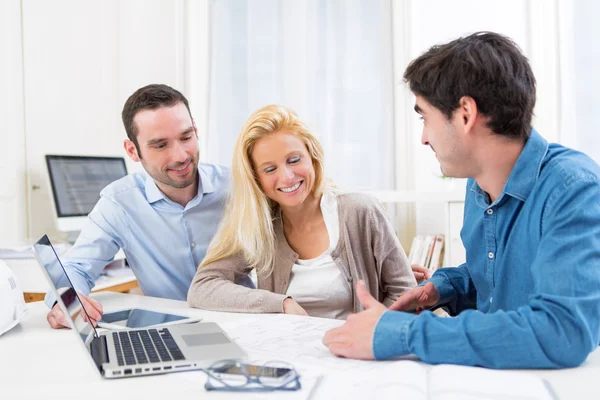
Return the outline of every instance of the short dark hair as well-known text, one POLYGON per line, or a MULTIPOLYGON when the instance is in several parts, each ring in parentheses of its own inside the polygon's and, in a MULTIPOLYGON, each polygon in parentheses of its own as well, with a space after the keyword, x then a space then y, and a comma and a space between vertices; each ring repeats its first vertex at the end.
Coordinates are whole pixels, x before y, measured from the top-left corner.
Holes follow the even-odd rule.
POLYGON ((536 98, 536 81, 528 61, 514 41, 507 37, 493 32, 478 32, 442 45, 435 45, 422 55, 410 63, 404 74, 404 78, 413 93, 422 97, 442 112, 450 119, 454 111, 458 108, 461 97, 466 96, 474 99, 480 112, 488 118, 488 126, 494 133, 512 138, 527 140, 531 130, 531 121, 536 98))
POLYGON ((138 156, 142 158, 137 137, 138 133, 138 129, 134 121, 135 116, 139 111, 146 110, 153 110, 164 107, 171 107, 181 102, 185 105, 191 117, 191 113, 188 102, 184 95, 172 87, 162 84, 150 84, 135 91, 127 100, 124 105, 122 112, 122 120, 128 137, 134 144, 138 152, 138 156))

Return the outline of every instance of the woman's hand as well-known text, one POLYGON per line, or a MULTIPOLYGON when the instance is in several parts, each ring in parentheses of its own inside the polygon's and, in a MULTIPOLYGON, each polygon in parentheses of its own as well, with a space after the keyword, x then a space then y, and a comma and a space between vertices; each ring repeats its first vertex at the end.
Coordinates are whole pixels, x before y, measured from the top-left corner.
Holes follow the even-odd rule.
POLYGON ((411 268, 418 284, 425 280, 429 280, 433 274, 432 271, 427 268, 424 267, 417 264, 412 264, 411 268))
POLYGON ((284 300, 283 305, 284 313, 287 314, 299 315, 308 316, 307 312, 293 299, 289 297, 284 300))

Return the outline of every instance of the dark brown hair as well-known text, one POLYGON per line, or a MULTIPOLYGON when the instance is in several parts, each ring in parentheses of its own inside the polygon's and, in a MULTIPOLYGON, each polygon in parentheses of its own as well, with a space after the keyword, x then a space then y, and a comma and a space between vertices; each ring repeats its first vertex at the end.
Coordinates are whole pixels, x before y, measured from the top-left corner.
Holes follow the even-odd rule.
POLYGON ((181 102, 186 106, 191 118, 191 114, 188 102, 184 95, 175 89, 163 84, 151 84, 136 90, 127 100, 124 105, 122 112, 122 120, 128 137, 134 144, 141 159, 142 157, 137 139, 138 129, 134 121, 136 114, 140 111, 149 109, 153 110, 164 107, 171 107, 181 102))
POLYGON ((404 78, 413 93, 422 97, 446 115, 449 120, 458 107, 461 97, 466 96, 474 99, 480 113, 489 118, 488 126, 494 133, 512 138, 526 140, 529 136, 536 97, 536 82, 527 58, 522 53, 519 47, 509 38, 493 32, 478 32, 442 45, 433 46, 425 53, 410 63, 404 74, 404 78))

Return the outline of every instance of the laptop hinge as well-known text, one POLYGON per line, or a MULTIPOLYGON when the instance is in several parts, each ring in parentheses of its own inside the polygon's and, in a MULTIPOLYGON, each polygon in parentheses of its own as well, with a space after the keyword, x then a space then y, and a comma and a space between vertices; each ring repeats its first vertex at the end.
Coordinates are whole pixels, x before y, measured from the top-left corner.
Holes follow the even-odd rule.
POLYGON ((93 339, 90 344, 90 351, 93 359, 98 369, 101 371, 103 370, 102 365, 109 362, 107 343, 106 336, 101 336, 93 339))

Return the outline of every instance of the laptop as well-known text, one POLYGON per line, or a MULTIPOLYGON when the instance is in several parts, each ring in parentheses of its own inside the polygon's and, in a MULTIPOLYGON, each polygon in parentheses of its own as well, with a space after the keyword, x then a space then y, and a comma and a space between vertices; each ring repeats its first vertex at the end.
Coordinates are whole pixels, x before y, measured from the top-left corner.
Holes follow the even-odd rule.
POLYGON ((216 361, 227 359, 246 359, 246 354, 238 345, 233 342, 217 324, 208 322, 177 325, 166 327, 112 331, 100 330, 85 322, 83 316, 86 311, 65 269, 48 237, 44 235, 33 247, 37 258, 59 304, 72 330, 91 358, 103 378, 119 378, 184 371, 208 367, 216 361))

